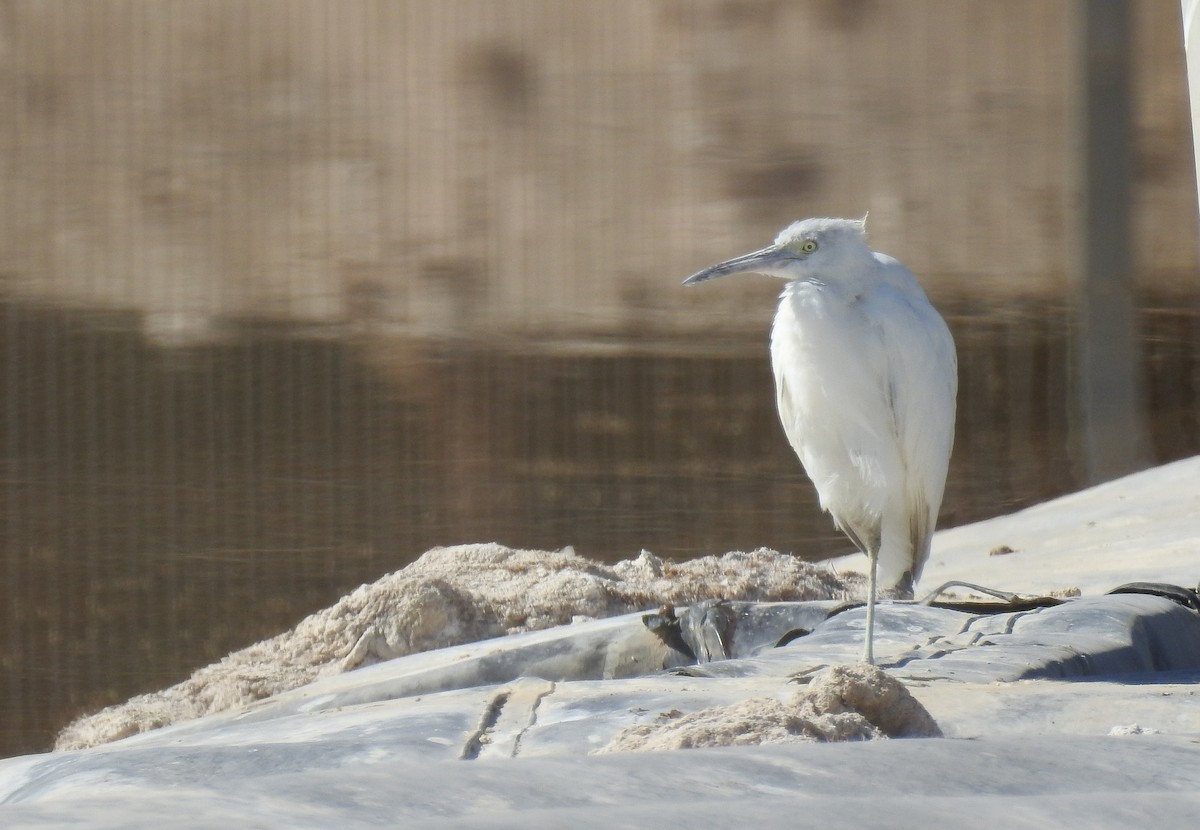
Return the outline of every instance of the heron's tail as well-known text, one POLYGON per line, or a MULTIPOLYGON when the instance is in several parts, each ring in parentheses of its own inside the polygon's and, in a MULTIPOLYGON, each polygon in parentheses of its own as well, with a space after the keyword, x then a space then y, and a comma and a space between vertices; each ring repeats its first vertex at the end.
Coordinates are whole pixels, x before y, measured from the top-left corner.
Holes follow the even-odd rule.
POLYGON ((935 519, 924 498, 919 496, 910 500, 902 507, 897 507, 884 517, 878 561, 878 576, 880 588, 893 598, 912 599, 917 582, 930 553, 931 540, 935 519))

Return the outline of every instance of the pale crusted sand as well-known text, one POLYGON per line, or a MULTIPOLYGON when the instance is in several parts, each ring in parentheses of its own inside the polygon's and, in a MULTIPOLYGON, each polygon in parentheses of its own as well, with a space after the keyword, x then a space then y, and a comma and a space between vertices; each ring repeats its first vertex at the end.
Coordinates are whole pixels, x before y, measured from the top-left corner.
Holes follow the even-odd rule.
POLYGON ((925 707, 913 697, 900 681, 865 663, 852 666, 833 666, 819 673, 806 688, 784 700, 772 697, 751 698, 726 706, 712 707, 685 715, 673 712, 661 714, 653 723, 630 726, 614 737, 599 753, 631 751, 661 751, 701 747, 734 746, 800 742, 862 740, 890 737, 941 737, 941 731, 925 707))
POLYGON ((791 556, 764 549, 706 557, 682 563, 666 562, 647 552, 610 566, 565 552, 513 550, 493 543, 431 549, 408 567, 359 588, 329 608, 310 615, 290 631, 235 652, 166 690, 138 696, 78 720, 61 731, 55 747, 60 750, 93 746, 176 722, 242 706, 326 676, 391 658, 517 632, 549 628, 581 616, 598 618, 652 608, 664 603, 685 604, 706 599, 794 601, 862 595, 862 577, 837 575, 826 566, 807 564, 791 556))

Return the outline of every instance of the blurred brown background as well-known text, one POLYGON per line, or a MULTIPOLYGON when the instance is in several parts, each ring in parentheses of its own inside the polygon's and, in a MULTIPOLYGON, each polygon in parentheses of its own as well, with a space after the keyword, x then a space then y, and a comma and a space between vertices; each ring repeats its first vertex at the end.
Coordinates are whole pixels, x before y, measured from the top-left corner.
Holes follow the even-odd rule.
MULTIPOLYGON (((1031 0, 991 3, 782 0, 343 0, 0 0, 0 608, 0 755, 46 748, 67 717, 171 683, 230 650, 277 631, 438 544, 491 540, 618 560, 646 548, 675 558, 766 545, 814 558, 844 551, 776 425, 765 344, 779 283, 754 277, 683 291, 679 280, 702 266, 762 245, 793 218, 870 213, 872 243, 912 267, 950 321, 961 351, 960 423, 942 525, 973 521, 1071 490, 1085 482, 1071 448, 1072 273, 1079 219, 1079 5, 1031 0)), ((1196 194, 1178 5, 1170 3, 1133 4, 1132 251, 1149 464, 1200 452, 1200 337, 1196 194)))

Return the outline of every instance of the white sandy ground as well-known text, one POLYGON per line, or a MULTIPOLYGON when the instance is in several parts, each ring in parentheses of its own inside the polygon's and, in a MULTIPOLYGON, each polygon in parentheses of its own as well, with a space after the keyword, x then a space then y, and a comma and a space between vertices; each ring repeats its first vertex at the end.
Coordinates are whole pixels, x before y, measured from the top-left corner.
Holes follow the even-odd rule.
MULTIPOLYGON (((1200 804, 1200 669, 1083 681, 961 682, 926 672, 830 669, 803 689, 773 675, 687 678, 667 676, 553 683, 530 676, 502 684, 390 700, 377 696, 406 660, 377 662, 418 644, 411 631, 468 630, 467 623, 517 631, 551 624, 544 593, 499 589, 501 602, 477 616, 475 592, 505 571, 528 571, 543 585, 571 586, 592 616, 621 612, 625 602, 654 604, 671 595, 675 567, 644 556, 611 570, 570 556, 547 569, 545 555, 483 547, 499 567, 461 584, 416 581, 400 592, 423 597, 408 618, 392 616, 369 585, 289 632, 202 671, 173 691, 179 699, 230 683, 250 698, 263 696, 253 668, 284 666, 288 684, 304 674, 324 678, 255 704, 91 749, 0 761, 0 826, 346 827, 382 825, 439 827, 644 826, 685 821, 689 827, 755 826, 1046 828, 1191 827, 1200 804), (870 737, 892 733, 878 719, 892 710, 907 712, 898 734, 942 734, 946 737, 804 744, 803 737, 870 737), (332 633, 318 657, 301 654, 305 630, 332 633), (763 745, 744 747, 739 722, 762 729, 763 745), (616 599, 610 589, 640 570, 645 581, 616 599)), ((1200 574, 1200 461, 1198 456, 1000 518, 939 533, 918 593, 954 578, 1032 594, 1072 588, 1094 596, 1128 581, 1159 581, 1194 587, 1200 574)), ((760 552, 698 565, 727 591, 790 569, 786 558, 760 552)), ((563 630, 604 632, 617 619, 517 635, 547 641, 563 630)), ((505 644, 505 639, 443 650, 443 663, 505 644)), ((849 558, 833 564, 844 579, 855 562, 849 558)))

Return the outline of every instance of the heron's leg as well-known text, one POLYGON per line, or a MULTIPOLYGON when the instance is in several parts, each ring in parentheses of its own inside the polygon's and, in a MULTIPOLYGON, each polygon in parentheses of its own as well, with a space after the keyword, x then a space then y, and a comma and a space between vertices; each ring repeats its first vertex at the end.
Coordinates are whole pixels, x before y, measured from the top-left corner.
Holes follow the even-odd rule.
POLYGON ((878 550, 868 551, 869 565, 867 607, 866 630, 863 661, 873 666, 873 639, 875 616, 877 569, 878 550))

